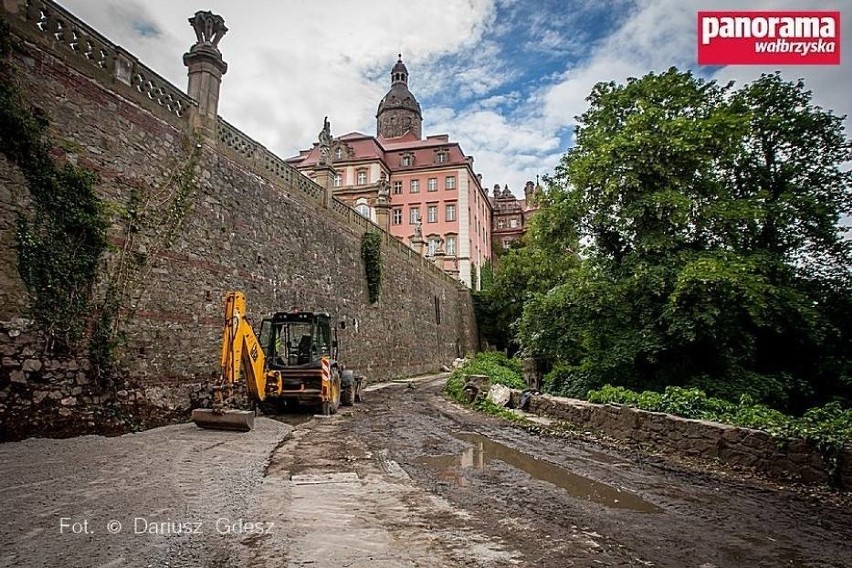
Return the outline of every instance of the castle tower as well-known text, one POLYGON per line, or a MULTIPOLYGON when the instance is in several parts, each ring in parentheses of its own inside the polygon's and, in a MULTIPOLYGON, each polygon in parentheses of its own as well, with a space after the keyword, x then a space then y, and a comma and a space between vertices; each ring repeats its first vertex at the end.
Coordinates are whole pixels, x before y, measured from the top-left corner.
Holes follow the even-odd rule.
POLYGON ((408 88, 408 72, 406 67, 403 63, 400 54, 397 62, 391 70, 391 88, 379 104, 376 117, 377 121, 377 137, 384 138, 393 138, 401 136, 410 131, 420 140, 422 136, 422 115, 420 105, 408 88))

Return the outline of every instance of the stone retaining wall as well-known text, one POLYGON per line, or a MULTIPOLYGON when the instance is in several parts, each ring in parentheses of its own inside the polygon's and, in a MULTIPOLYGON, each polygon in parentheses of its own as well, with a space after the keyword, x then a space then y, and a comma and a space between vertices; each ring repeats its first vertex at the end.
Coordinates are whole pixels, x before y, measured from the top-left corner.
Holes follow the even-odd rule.
MULTIPOLYGON (((762 431, 700 420, 688 419, 663 413, 644 411, 626 406, 610 404, 596 404, 574 399, 541 395, 531 397, 528 410, 532 413, 568 422, 584 430, 588 430, 626 441, 685 456, 718 461, 733 467, 749 469, 778 480, 791 480, 809 483, 824 483, 835 481, 843 488, 852 489, 852 447, 847 446, 841 453, 839 467, 834 480, 830 479, 829 468, 819 451, 802 440, 782 441, 762 431)), ((512 392, 511 404, 518 406, 521 392, 516 390, 512 392)))

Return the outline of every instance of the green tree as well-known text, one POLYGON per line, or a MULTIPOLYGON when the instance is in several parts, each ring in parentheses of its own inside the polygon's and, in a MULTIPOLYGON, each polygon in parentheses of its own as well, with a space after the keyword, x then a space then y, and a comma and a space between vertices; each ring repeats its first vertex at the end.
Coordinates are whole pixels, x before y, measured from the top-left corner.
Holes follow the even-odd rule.
POLYGON ((784 82, 779 75, 767 75, 738 90, 673 70, 620 84, 600 83, 591 91, 589 110, 579 118, 576 146, 561 160, 534 229, 533 242, 552 255, 578 237, 584 244, 581 264, 565 272, 561 282, 527 301, 519 327, 519 338, 527 351, 548 357, 585 384, 608 382, 642 389, 678 385, 699 386, 718 396, 735 397, 744 392, 777 405, 798 406, 839 395, 849 398, 850 354, 850 314, 850 245, 837 225, 842 214, 850 212, 850 173, 841 166, 852 157, 852 147, 844 135, 841 119, 813 104, 804 84, 784 82))

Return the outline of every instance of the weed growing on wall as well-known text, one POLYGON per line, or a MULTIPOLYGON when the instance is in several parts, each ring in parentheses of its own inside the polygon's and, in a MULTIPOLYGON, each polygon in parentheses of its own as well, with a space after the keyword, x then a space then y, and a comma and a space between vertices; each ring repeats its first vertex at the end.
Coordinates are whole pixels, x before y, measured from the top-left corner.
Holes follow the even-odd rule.
POLYGON ((97 317, 93 323, 91 357, 101 376, 108 374, 114 358, 110 355, 120 346, 122 323, 133 314, 154 265, 153 261, 162 251, 172 247, 190 213, 198 187, 197 175, 201 146, 196 139, 188 137, 183 142, 184 152, 178 156, 161 183, 153 186, 131 187, 124 203, 117 206, 117 223, 122 226, 122 243, 112 256, 106 279, 106 289, 97 307, 97 317))
POLYGON ((365 265, 367 283, 370 303, 375 303, 379 301, 381 290, 383 264, 382 260, 381 243, 381 236, 378 232, 368 231, 362 235, 361 250, 361 255, 365 265))

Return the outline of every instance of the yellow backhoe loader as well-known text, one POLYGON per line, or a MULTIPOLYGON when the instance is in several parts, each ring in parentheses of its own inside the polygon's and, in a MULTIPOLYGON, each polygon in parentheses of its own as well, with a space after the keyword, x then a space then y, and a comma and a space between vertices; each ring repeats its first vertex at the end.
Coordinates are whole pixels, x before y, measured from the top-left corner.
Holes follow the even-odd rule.
POLYGON ((292 404, 316 406, 325 415, 335 414, 341 402, 341 389, 344 404, 361 400, 362 380, 350 371, 344 372, 337 360, 338 349, 337 330, 331 326, 329 313, 310 311, 279 312, 262 320, 259 338, 246 320, 246 300, 243 292, 233 291, 225 295, 225 316, 221 353, 221 372, 219 380, 213 388, 213 407, 209 409, 195 409, 192 414, 193 421, 202 428, 249 431, 253 428, 255 412, 232 409, 234 388, 244 373, 247 393, 253 403, 279 409, 292 404))

